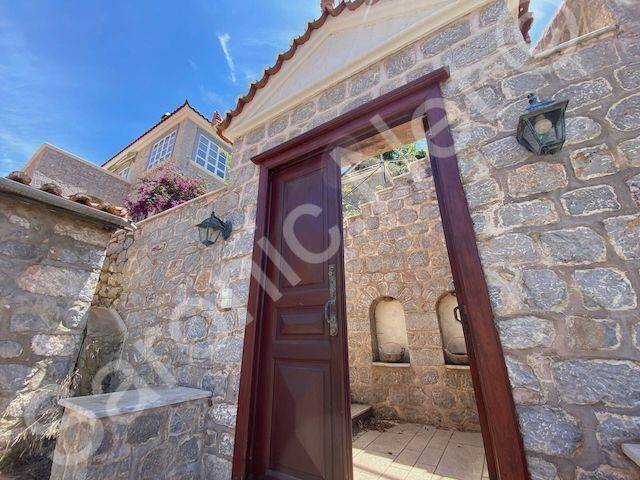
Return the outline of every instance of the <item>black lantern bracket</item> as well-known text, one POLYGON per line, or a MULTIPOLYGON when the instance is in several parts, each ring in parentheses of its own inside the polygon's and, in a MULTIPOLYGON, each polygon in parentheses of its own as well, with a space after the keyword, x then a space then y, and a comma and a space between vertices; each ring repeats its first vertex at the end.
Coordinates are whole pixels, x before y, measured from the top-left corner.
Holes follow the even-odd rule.
POLYGON ((528 95, 529 103, 524 114, 520 116, 517 132, 517 141, 530 151, 540 155, 547 155, 556 153, 562 149, 566 138, 566 127, 565 114, 569 101, 540 100, 532 93, 528 95))
POLYGON ((197 225, 199 234, 199 239, 202 244, 206 246, 210 246, 215 244, 221 235, 226 240, 230 237, 232 230, 232 225, 231 221, 224 221, 217 216, 213 210, 211 215, 201 223, 197 225))

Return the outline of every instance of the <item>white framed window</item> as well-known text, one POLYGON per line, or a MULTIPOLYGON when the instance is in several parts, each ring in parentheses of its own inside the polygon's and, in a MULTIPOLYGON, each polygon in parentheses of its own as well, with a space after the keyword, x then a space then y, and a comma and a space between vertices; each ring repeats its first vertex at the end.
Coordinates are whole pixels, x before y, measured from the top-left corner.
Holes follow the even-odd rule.
POLYGON ((154 144, 151 150, 147 166, 147 171, 153 167, 161 162, 167 158, 171 155, 174 147, 177 134, 177 130, 175 130, 154 144))
POLYGON ((227 162, 227 152, 221 148, 211 139, 202 133, 200 133, 198 137, 194 161, 199 165, 222 179, 226 178, 227 162))
POLYGON ((130 163, 123 168, 115 173, 117 175, 126 180, 127 180, 130 172, 130 163))

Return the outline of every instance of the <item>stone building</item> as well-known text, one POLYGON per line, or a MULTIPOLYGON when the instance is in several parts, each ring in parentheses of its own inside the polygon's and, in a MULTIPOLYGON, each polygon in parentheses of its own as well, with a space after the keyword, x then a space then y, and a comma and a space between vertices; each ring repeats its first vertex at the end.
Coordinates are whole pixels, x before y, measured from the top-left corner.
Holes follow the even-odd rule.
MULTIPOLYGON (((533 54, 527 41, 528 2, 464 0, 443 3, 419 0, 352 1, 328 7, 249 91, 220 125, 221 133, 233 143, 233 159, 225 187, 139 223, 137 231, 114 236, 93 303, 116 311, 127 326, 119 366, 125 388, 139 388, 138 409, 150 422, 125 422, 109 441, 94 435, 99 453, 87 464, 67 461, 85 442, 70 429, 71 444, 60 441, 57 456, 63 466, 52 478, 112 477, 116 474, 138 478, 246 478, 246 469, 263 472, 251 435, 266 435, 262 423, 249 435, 252 415, 265 421, 266 406, 251 409, 256 331, 270 319, 252 314, 274 289, 273 265, 278 265, 289 283, 278 283, 286 291, 295 275, 306 280, 316 272, 307 264, 282 261, 288 249, 273 250, 257 232, 269 231, 264 190, 285 168, 277 162, 301 160, 294 149, 318 141, 333 124, 357 126, 361 114, 380 101, 402 103, 404 94, 436 71, 446 112, 466 200, 464 214, 471 217, 493 322, 479 333, 472 306, 462 315, 468 346, 480 338, 499 338, 498 356, 472 358, 470 367, 490 474, 494 479, 526 479, 526 470, 518 470, 520 454, 507 459, 492 447, 510 425, 483 423, 483 415, 504 419, 515 404, 518 438, 507 448, 525 454, 530 478, 550 480, 636 479, 640 474, 631 445, 640 443, 640 345, 638 341, 640 142, 640 18, 633 3, 622 0, 597 2, 614 24, 588 33, 590 21, 580 21, 580 30, 558 34, 564 44, 550 45, 533 54), (528 92, 544 98, 568 99, 566 145, 549 157, 530 154, 515 141, 518 120, 526 106, 528 92), (234 224, 231 237, 208 248, 198 242, 196 227, 212 210, 234 224), (498 381, 505 370, 509 401, 499 405, 481 403, 493 393, 482 389, 486 366, 493 367, 498 381), (169 439, 183 407, 199 413, 197 426, 189 425, 169 439), (163 396, 160 386, 186 387, 178 397, 163 396), (183 455, 165 455, 168 445, 184 445, 183 455), (200 391, 208 392, 210 403, 200 402, 200 391), (222 294, 231 289, 231 302, 222 294), (194 428, 192 437, 180 435, 194 428)), ((320 408, 317 398, 293 387, 323 376, 290 368, 265 387, 256 376, 259 388, 278 387, 280 407, 289 410, 277 425, 291 443, 275 443, 269 466, 294 478, 307 478, 294 470, 323 451, 315 435, 309 436, 304 408, 320 408)), ((393 185, 389 197, 403 189, 426 195, 427 209, 392 206, 393 222, 419 215, 414 224, 426 243, 442 219, 449 258, 456 258, 455 242, 467 219, 459 218, 460 231, 444 229, 451 202, 438 190, 437 209, 424 171, 412 171, 413 186, 393 185)), ((434 330, 433 310, 416 329, 411 328, 411 299, 395 292, 402 282, 390 279, 375 286, 367 302, 382 296, 404 301, 410 365, 438 373, 441 396, 469 392, 466 372, 452 394, 440 382, 446 367, 421 364, 428 350, 442 352, 434 336, 413 335, 434 330)), ((441 242, 429 256, 407 250, 406 262, 425 260, 409 270, 438 269, 437 291, 446 290, 465 273, 445 265, 441 242)), ((425 136, 422 122, 386 127, 375 117, 368 120, 391 147, 425 136)), ((290 316, 273 335, 299 335, 312 333, 323 307, 307 304, 309 315, 290 316)), ((368 347, 365 333, 355 342, 354 395, 368 382, 367 372, 377 368, 363 351, 368 347)), ((84 411, 83 423, 103 407, 90 396, 65 403, 68 419, 84 411)), ((372 206, 347 222, 345 244, 356 242, 359 223, 382 221, 372 206)), ((394 465, 392 459, 383 466, 429 478, 429 465, 394 465)), ((317 337, 329 338, 332 318, 342 319, 339 305, 324 304, 328 323, 317 337)), ((567 2, 560 14, 580 19, 588 2, 567 2)), ((363 254, 372 266, 380 257, 345 247, 346 268, 363 254)), ((320 160, 338 151, 335 172, 346 157, 338 152, 344 138, 336 137, 320 160)), ((304 184, 309 197, 332 182, 324 177, 304 184)), ((411 406, 437 412, 433 391, 411 406)), ((370 279, 356 271, 347 298, 370 279)), ((313 224, 319 233, 306 238, 312 243, 330 232, 329 225, 313 224)), ((440 133, 431 122, 426 135, 433 148, 440 133)), ((443 167, 441 150, 430 148, 433 165, 443 167)), ((320 473, 315 478, 348 478, 350 474, 320 473)), ((105 427, 129 413, 120 408, 105 427)), ((309 157, 299 164, 311 170, 317 159, 309 157)), ((446 173, 433 169, 436 187, 446 173)), ((391 244, 393 227, 379 235, 391 244)), ((356 477, 379 478, 371 472, 356 471, 356 477)), ((563 29, 566 24, 554 19, 552 28, 563 29)), ((331 418, 345 414, 334 407, 331 418)), ((320 460, 326 470, 336 463, 320 460)), ((422 375, 423 385, 436 376, 422 375)), ((355 134, 349 145, 364 140, 355 134)), ((333 278, 329 269, 321 281, 333 278)))
POLYGON ((41 418, 54 401, 70 393, 64 389, 69 386, 83 341, 88 313, 105 256, 106 247, 114 231, 130 227, 129 221, 6 179, 0 179, 0 291, 2 306, 0 319, 0 455, 24 428, 31 425, 35 437, 42 432, 36 430, 38 423, 43 430, 47 423, 41 418))
POLYGON ((219 119, 215 113, 213 120, 206 118, 186 101, 172 112, 165 113, 158 122, 106 161, 101 167, 46 143, 42 145, 22 169, 33 178, 33 186, 38 187, 45 183, 53 182, 61 187, 64 195, 84 193, 121 206, 137 180, 152 174, 164 165, 171 164, 180 172, 189 177, 203 178, 210 191, 224 187, 230 158, 230 144, 218 134, 215 124, 219 119))

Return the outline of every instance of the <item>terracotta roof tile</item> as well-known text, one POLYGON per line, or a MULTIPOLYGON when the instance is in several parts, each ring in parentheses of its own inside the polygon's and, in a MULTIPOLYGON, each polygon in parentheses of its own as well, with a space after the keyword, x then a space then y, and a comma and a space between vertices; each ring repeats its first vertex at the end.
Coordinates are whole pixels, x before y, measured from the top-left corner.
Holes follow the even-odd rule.
MULTIPOLYGON (((251 83, 248 93, 238 98, 235 108, 227 112, 224 119, 218 126, 218 131, 221 135, 230 124, 233 118, 239 115, 243 110, 245 105, 252 101, 257 91, 265 87, 271 77, 280 71, 284 62, 291 59, 295 54, 299 46, 305 44, 310 38, 313 32, 321 28, 329 17, 336 17, 346 10, 354 11, 364 4, 371 5, 378 3, 381 0, 342 0, 333 8, 328 7, 324 8, 320 17, 316 20, 308 23, 306 30, 303 34, 293 39, 291 47, 285 52, 278 55, 274 65, 264 70, 264 73, 261 79, 255 82, 251 83)), ((532 18, 529 12, 529 6, 530 0, 521 0, 519 6, 519 17, 521 30, 525 38, 529 43, 529 30, 531 26, 532 18)))

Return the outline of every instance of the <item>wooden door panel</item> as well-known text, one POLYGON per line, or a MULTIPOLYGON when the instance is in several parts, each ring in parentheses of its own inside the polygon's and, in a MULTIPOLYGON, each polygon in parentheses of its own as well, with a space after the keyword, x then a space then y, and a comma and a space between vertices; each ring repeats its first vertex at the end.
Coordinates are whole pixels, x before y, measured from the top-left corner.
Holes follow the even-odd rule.
POLYGON ((324 306, 319 306, 288 308, 280 309, 278 321, 278 326, 277 339, 284 339, 289 336, 294 336, 299 335, 308 336, 323 337, 326 332, 325 328, 326 324, 324 317, 324 306))
POLYGON ((344 480, 349 460, 350 439, 345 429, 348 392, 346 357, 346 332, 343 309, 334 307, 341 325, 337 335, 332 336, 325 317, 325 305, 332 298, 337 306, 343 297, 333 298, 336 294, 335 280, 330 283, 329 269, 342 276, 342 247, 321 257, 332 242, 330 229, 341 228, 339 181, 339 168, 327 157, 319 157, 272 173, 270 179, 270 208, 267 239, 275 248, 277 255, 270 255, 265 275, 279 289, 278 296, 265 296, 260 321, 260 352, 257 367, 258 374, 257 403, 254 415, 255 434, 251 446, 253 478, 287 480, 344 480), (292 231, 295 237, 286 236, 292 231))
POLYGON ((328 456, 326 451, 327 445, 327 434, 330 429, 330 410, 329 367, 319 363, 277 360, 275 365, 274 396, 278 401, 274 402, 273 417, 273 426, 271 434, 271 473, 280 472, 303 479, 322 479, 326 478, 328 456))
MULTIPOLYGON (((326 227, 328 222, 326 204, 326 168, 317 168, 303 175, 290 178, 286 173, 281 179, 283 214, 282 228, 287 226, 286 219, 291 216, 297 219, 292 224, 296 242, 307 251, 315 253, 323 252, 326 248, 326 227), (308 206, 314 206, 320 208, 320 213, 316 216, 302 213, 308 210, 308 206)), ((279 248, 283 257, 300 278, 296 285, 292 285, 284 274, 280 274, 278 284, 285 292, 292 287, 296 289, 310 285, 323 286, 327 280, 323 263, 313 264, 300 257, 285 240, 281 234, 279 248)))

